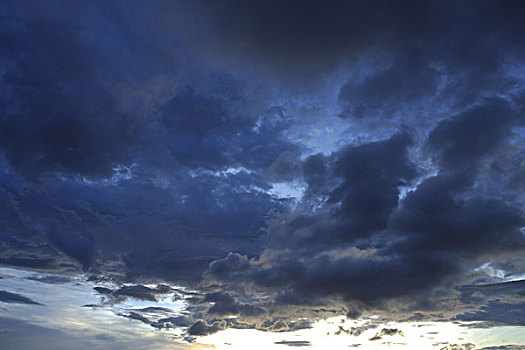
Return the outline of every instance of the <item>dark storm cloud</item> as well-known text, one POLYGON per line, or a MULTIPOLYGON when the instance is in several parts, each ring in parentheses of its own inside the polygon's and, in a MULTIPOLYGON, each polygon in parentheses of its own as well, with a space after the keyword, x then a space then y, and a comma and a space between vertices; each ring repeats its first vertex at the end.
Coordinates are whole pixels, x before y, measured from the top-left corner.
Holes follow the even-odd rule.
POLYGON ((138 83, 145 83, 157 77, 161 69, 178 71, 178 67, 167 67, 165 62, 156 62, 161 53, 146 48, 140 38, 121 38, 118 33, 110 32, 108 38, 99 38, 107 33, 98 33, 109 20, 100 14, 101 28, 86 28, 66 20, 14 18, 17 25, 5 25, 3 35, 10 49, 5 51, 8 71, 3 78, 6 87, 9 106, 2 119, 2 144, 7 158, 15 169, 33 180, 44 174, 61 173, 95 177, 112 175, 114 167, 120 164, 128 165, 144 156, 154 158, 159 156, 146 153, 163 151, 144 147, 146 143, 159 146, 150 139, 162 136, 174 160, 190 166, 222 167, 244 160, 262 156, 270 158, 265 162, 271 162, 286 147, 285 142, 268 143, 268 151, 238 155, 240 149, 248 153, 250 147, 260 146, 260 141, 253 145, 252 137, 266 138, 269 134, 255 135, 239 135, 239 131, 250 132, 254 116, 231 115, 231 104, 240 104, 245 97, 235 80, 229 78, 227 74, 217 74, 212 78, 222 91, 211 97, 204 96, 190 86, 184 88, 164 104, 151 106, 147 116, 138 114, 127 105, 122 107, 117 94, 120 85, 129 80, 123 67, 133 72, 132 79, 138 83), (150 62, 146 65, 133 65, 124 57, 127 50, 150 62), (112 52, 113 56, 108 56, 105 40, 121 40, 118 44, 122 52, 112 52), (157 124, 157 117, 162 120, 161 129, 157 124), (239 139, 238 143, 227 142, 233 138, 239 139), (125 62, 115 62, 120 57, 125 62))
MULTIPOLYGON (((441 121, 431 133, 428 140, 428 147, 437 154, 442 167, 458 171, 462 168, 466 168, 478 165, 478 162, 502 145, 503 141, 509 137, 510 129, 518 121, 516 113, 503 101, 494 100, 445 120, 441 121)), ((523 116, 521 116, 521 121, 523 123, 523 116)))
POLYGON ((12 303, 16 303, 34 305, 43 305, 29 298, 19 294, 5 291, 0 291, 0 300, 1 302, 12 303))
MULTIPOLYGON (((174 36, 154 33, 156 40, 130 26, 138 8, 119 17, 119 4, 105 6, 95 3, 85 7, 83 15, 68 7, 62 15, 45 6, 34 12, 23 3, 6 5, 2 27, 2 62, 4 67, 2 101, 5 107, 0 118, 0 144, 4 171, 0 193, 2 224, 6 231, 1 261, 11 265, 56 270, 74 269, 76 264, 86 270, 105 270, 110 266, 114 275, 132 278, 148 277, 196 280, 211 260, 231 250, 252 252, 267 211, 283 206, 265 192, 270 188, 262 174, 283 152, 297 152, 299 147, 288 141, 282 133, 289 126, 280 109, 261 104, 257 96, 226 72, 212 70, 185 59, 185 53, 169 44, 174 36), (226 172, 229 168, 245 169, 234 175, 226 172), (115 260, 126 267, 114 269, 115 260), (260 126, 254 131, 255 122, 261 118, 260 126)), ((157 6, 153 4, 142 9, 151 17, 141 19, 151 25, 157 6)))
POLYGON ((396 229, 407 234, 406 240, 399 243, 397 249, 407 251, 416 249, 420 252, 447 252, 451 254, 465 254, 474 256, 478 254, 517 249, 523 249, 523 236, 520 230, 525 224, 525 219, 521 210, 508 204, 503 200, 480 196, 474 196, 470 198, 458 200, 453 198, 455 194, 453 188, 456 184, 453 179, 436 177, 428 180, 420 185, 420 190, 408 196, 403 206, 396 214, 393 225, 396 229))
MULTIPOLYGON (((444 1, 420 3, 420 7, 428 12, 419 13, 419 19, 427 25, 423 28, 417 28, 417 21, 410 21, 408 33, 403 33, 401 41, 394 41, 378 46, 379 52, 370 53, 366 50, 361 50, 362 58, 358 62, 364 68, 349 74, 349 78, 340 88, 338 98, 342 118, 355 118, 365 125, 381 127, 386 119, 392 119, 428 127, 434 121, 443 118, 449 110, 461 110, 487 97, 502 96, 518 100, 523 89, 521 77, 508 73, 513 61, 520 61, 523 56, 523 39, 519 34, 525 28, 519 18, 525 10, 519 2, 512 1, 494 2, 490 1, 461 3, 444 1)), ((403 13, 412 13, 406 5, 403 13)), ((389 16, 396 17, 395 12, 389 16)))
POLYGON ((279 108, 271 108, 261 111, 260 117, 265 122, 254 132, 254 115, 246 115, 244 109, 231 105, 240 105, 245 108, 249 108, 242 90, 235 86, 230 88, 228 80, 218 76, 219 81, 226 80, 220 94, 220 98, 203 96, 189 88, 185 88, 165 104, 161 112, 163 125, 170 137, 165 141, 170 153, 181 164, 195 169, 201 167, 205 169, 219 170, 229 167, 244 167, 251 170, 262 172, 272 165, 281 155, 290 152, 299 152, 299 147, 291 143, 284 138, 282 133, 289 125, 279 108))
POLYGON ((365 125, 381 126, 385 120, 396 120, 416 126, 429 127, 436 120, 442 119, 451 110, 460 111, 467 107, 481 103, 486 97, 504 96, 518 101, 523 88, 519 77, 514 76, 507 71, 513 66, 509 61, 523 57, 523 52, 497 47, 502 43, 470 42, 461 43, 461 49, 479 51, 476 56, 464 61, 455 61, 456 57, 441 56, 441 52, 448 52, 455 39, 451 38, 450 41, 427 44, 419 43, 415 46, 391 52, 378 62, 366 62, 366 76, 359 77, 352 76, 339 90, 338 100, 341 110, 340 117, 356 119, 365 125), (505 50, 505 54, 494 56, 496 50, 505 50), (442 45, 442 50, 436 49, 442 45))
POLYGON ((491 157, 502 144, 504 139, 510 136, 510 124, 513 119, 511 111, 506 106, 498 102, 487 104, 441 122, 430 134, 427 145, 437 155, 442 167, 442 173, 423 181, 414 192, 410 193, 391 219, 391 227, 405 237, 390 247, 392 253, 405 255, 414 265, 418 265, 430 275, 434 271, 439 274, 447 270, 452 272, 460 266, 454 267, 462 259, 514 251, 523 249, 525 243, 521 229, 525 223, 523 213, 518 207, 507 202, 504 198, 484 195, 472 191, 481 162, 491 157), (425 261, 430 263, 425 266, 425 261))
MULTIPOLYGON (((269 229, 270 244, 259 259, 250 260, 240 255, 230 254, 227 258, 211 263, 209 271, 212 277, 227 282, 251 279, 256 287, 279 290, 278 303, 294 305, 322 304, 334 297, 342 297, 349 305, 363 303, 366 309, 380 306, 386 300, 411 297, 412 301, 429 299, 428 292, 437 288, 447 280, 457 278, 466 273, 465 266, 472 266, 478 258, 488 259, 523 251, 525 242, 521 229, 525 224, 525 218, 518 204, 496 195, 489 195, 475 189, 483 164, 498 155, 501 147, 508 147, 503 141, 510 137, 512 126, 519 120, 509 106, 500 101, 487 103, 441 122, 431 131, 426 144, 426 150, 442 169, 439 173, 424 180, 400 202, 399 187, 409 185, 418 173, 405 154, 411 140, 406 132, 396 134, 389 140, 343 149, 330 158, 315 156, 305 162, 305 174, 309 188, 316 189, 327 195, 325 209, 316 213, 296 214, 276 219, 269 229), (339 178, 339 184, 327 192, 326 177, 339 178), (313 174, 331 174, 315 177, 310 175, 309 170, 313 174)), ((417 302, 411 307, 415 310, 433 309, 431 305, 417 302)))
MULTIPOLYGON (((308 328, 315 319, 341 314, 357 319, 369 310, 391 311, 393 319, 432 312, 449 314, 453 298, 460 298, 462 318, 505 323, 505 310, 521 306, 520 292, 496 302, 494 287, 463 287, 483 274, 475 269, 485 262, 511 264, 518 275, 522 263, 519 257, 525 248, 522 185, 524 153, 523 134, 523 6, 520 2, 350 1, 276 1, 255 2, 229 1, 92 3, 72 6, 10 2, 0 7, 0 80, 0 264, 64 273, 87 271, 95 282, 115 281, 119 288, 94 288, 108 304, 131 298, 153 303, 163 296, 184 297, 190 293, 168 286, 146 287, 166 281, 176 285, 202 289, 187 300, 187 315, 174 315, 165 310, 123 310, 120 315, 161 329, 186 327, 189 335, 202 336, 228 328, 252 328, 276 332, 308 328), (321 154, 317 148, 293 138, 298 132, 315 135, 322 129, 337 138, 338 148, 321 154), (297 182, 306 186, 303 197, 284 199, 269 191, 275 183, 297 182), (334 130, 330 117, 347 126, 349 130, 334 130), (331 96, 319 107, 312 96, 331 96), (307 108, 319 110, 311 122, 307 108)), ((42 282, 67 282, 57 277, 38 278, 42 282)), ((507 324, 523 324, 514 313, 507 324)))
POLYGON ((439 83, 440 73, 436 68, 424 66, 414 58, 406 58, 402 57, 400 62, 393 63, 391 67, 381 70, 374 75, 358 82, 352 80, 344 84, 340 89, 338 99, 342 108, 341 116, 360 118, 376 116, 389 118, 395 116, 403 108, 414 108, 422 100, 428 103, 428 97, 435 95, 439 83))
POLYGON ((238 273, 249 270, 251 266, 248 260, 247 256, 244 256, 238 253, 230 253, 225 258, 217 260, 211 262, 209 268, 211 275, 220 279, 227 280, 234 276, 238 273))
MULTIPOLYGON (((348 243, 366 239, 387 229, 390 216, 398 204, 399 186, 410 182, 417 172, 407 157, 407 147, 411 144, 408 132, 401 132, 384 141, 343 149, 330 160, 316 156, 306 160, 305 173, 309 186, 315 189, 315 169, 331 168, 332 176, 340 179, 339 185, 328 191, 327 212, 314 214, 301 214, 283 222, 278 219, 275 225, 270 226, 269 237, 272 245, 267 250, 272 262, 272 249, 284 249, 285 254, 274 259, 276 265, 263 268, 256 267, 244 257, 238 254, 230 254, 224 259, 214 261, 210 266, 209 274, 214 278, 226 281, 240 281, 244 278, 250 278, 258 285, 266 288, 285 287, 288 291, 281 294, 277 301, 284 304, 314 304, 322 301, 321 297, 339 295, 345 298, 370 301, 412 293, 429 285, 434 276, 416 278, 417 268, 401 257, 377 256, 373 250, 351 248, 348 243), (343 247, 354 249, 347 256, 336 250, 343 247), (292 245, 297 249, 293 252, 286 249, 292 245), (387 289, 380 287, 386 283, 392 286, 387 289)), ((367 242, 362 244, 369 245, 374 243, 367 242)))
POLYGON ((166 5, 166 25, 186 34, 192 45, 203 54, 214 55, 216 59, 241 63, 244 58, 285 75, 288 79, 302 75, 304 80, 330 70, 354 53, 378 45, 384 44, 393 46, 420 33, 428 34, 431 28, 436 25, 435 4, 412 1, 393 2, 385 1, 368 2, 362 1, 334 1, 327 4, 316 1, 271 1, 262 3, 256 2, 228 1, 218 4, 211 1, 201 1, 189 3, 177 3, 166 5), (195 31, 195 26, 199 26, 199 30, 195 31))
POLYGON ((126 118, 117 111, 114 103, 104 91, 103 83, 97 79, 101 69, 107 68, 107 62, 102 62, 101 57, 87 45, 82 43, 80 28, 63 21, 21 20, 18 26, 4 22, 2 37, 5 46, 4 55, 9 71, 2 77, 8 94, 10 108, 5 108, 1 122, 1 145, 11 164, 28 178, 34 179, 43 173, 62 172, 66 173, 77 172, 87 175, 110 175, 114 163, 130 161, 125 152, 133 137, 132 123, 126 122, 126 118))
POLYGON ((335 214, 341 221, 349 220, 345 224, 344 233, 352 239, 357 236, 368 235, 386 228, 386 222, 389 215, 397 204, 399 193, 397 186, 410 182, 417 173, 407 156, 407 148, 411 142, 410 137, 406 132, 402 132, 383 142, 373 143, 342 151, 334 166, 335 175, 344 178, 343 183, 331 192, 328 203, 341 203, 335 214))
POLYGON ((441 99, 471 100, 477 93, 472 90, 494 86, 494 76, 507 53, 524 53, 519 49, 524 40, 520 33, 524 30, 522 17, 525 10, 519 1, 486 2, 422 1, 332 1, 328 4, 317 1, 286 1, 246 2, 233 0, 224 2, 202 1, 187 3, 177 2, 167 3, 162 7, 165 27, 182 34, 187 46, 200 55, 233 70, 256 66, 270 72, 284 85, 291 85, 304 90, 304 82, 311 82, 337 71, 338 67, 358 62, 361 57, 377 64, 371 77, 357 75, 348 81, 340 95, 347 114, 350 110, 354 116, 378 115, 392 116, 401 105, 410 108, 410 103, 422 97, 432 97, 445 77, 459 77, 446 83, 447 88, 460 89, 462 95, 452 98, 450 89, 445 89, 445 94, 440 94, 441 99))
POLYGON ((334 208, 328 213, 298 215, 281 227, 276 227, 277 231, 271 233, 276 237, 269 236, 278 244, 283 243, 287 245, 293 242, 299 245, 321 246, 334 240, 348 242, 367 237, 386 228, 389 215, 397 205, 399 193, 398 186, 408 183, 415 177, 416 171, 414 166, 407 157, 407 148, 411 143, 410 135, 406 132, 401 132, 384 141, 366 144, 356 147, 348 147, 334 154, 332 159, 323 159, 319 154, 306 159, 304 167, 305 178, 308 184, 307 197, 318 198, 324 194, 327 198, 326 203, 334 208), (332 176, 331 185, 335 182, 341 183, 334 188, 326 189, 322 183, 332 176))

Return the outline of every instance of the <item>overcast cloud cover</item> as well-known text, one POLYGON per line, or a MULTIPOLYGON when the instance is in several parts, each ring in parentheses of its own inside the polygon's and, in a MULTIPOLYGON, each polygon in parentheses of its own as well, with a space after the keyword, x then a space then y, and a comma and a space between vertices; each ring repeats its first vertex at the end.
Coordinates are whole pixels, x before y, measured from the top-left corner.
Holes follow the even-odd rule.
MULTIPOLYGON (((100 302, 86 306, 95 309, 131 299, 154 303, 169 298, 186 301, 184 309, 175 315, 162 305, 117 311, 118 315, 161 329, 182 328, 188 341, 229 328, 256 329, 274 332, 308 328, 317 320, 345 314, 351 320, 378 314, 385 321, 480 321, 476 327, 525 326, 525 31, 525 6, 522 1, 295 1, 17 1, 0 2, 0 264, 41 273, 30 278, 49 285, 69 283, 76 276, 87 276, 100 302)), ((30 308, 46 308, 38 299, 21 294, 14 288, 0 291, 1 303, 21 303, 30 308)), ((376 328, 377 339, 403 333, 395 328, 376 328)), ((283 340, 276 345, 309 346, 308 340, 283 340)), ((340 333, 359 335, 363 331, 342 329, 340 333)))

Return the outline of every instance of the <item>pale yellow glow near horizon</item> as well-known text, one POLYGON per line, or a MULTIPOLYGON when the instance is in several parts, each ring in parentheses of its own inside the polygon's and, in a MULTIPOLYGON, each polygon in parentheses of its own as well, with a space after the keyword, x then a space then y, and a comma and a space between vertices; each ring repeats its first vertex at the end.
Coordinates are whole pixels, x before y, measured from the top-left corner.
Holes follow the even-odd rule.
POLYGON ((294 342, 309 342, 309 346, 303 345, 305 349, 348 349, 353 348, 361 350, 390 349, 412 349, 416 350, 433 349, 448 349, 447 344, 474 344, 478 347, 512 344, 516 345, 525 344, 524 327, 514 327, 508 326, 489 329, 478 329, 466 327, 452 322, 409 322, 405 323, 393 322, 382 324, 377 324, 377 328, 371 328, 366 330, 358 336, 342 333, 338 335, 333 334, 341 327, 348 329, 361 326, 373 320, 350 321, 342 317, 335 317, 325 320, 316 322, 311 329, 276 333, 242 329, 229 329, 198 339, 198 343, 211 345, 218 349, 230 349, 234 350, 249 349, 257 350, 272 349, 287 349, 299 347, 300 343, 287 345, 278 343, 283 341, 294 342), (386 335, 377 340, 370 340, 384 328, 394 328, 400 330, 403 334, 386 335))
POLYGON ((204 337, 199 337, 191 344, 184 341, 185 329, 181 328, 158 330, 143 322, 118 316, 119 310, 136 309, 152 306, 161 306, 169 308, 175 314, 184 310, 185 301, 165 297, 156 302, 128 299, 118 304, 95 308, 86 308, 81 305, 97 303, 100 299, 93 290, 93 284, 79 280, 75 283, 49 284, 28 279, 34 272, 0 267, 0 273, 4 278, 0 280, 0 289, 22 294, 41 303, 46 306, 4 303, 2 316, 20 320, 49 329, 59 331, 70 339, 81 341, 84 347, 106 349, 110 344, 94 337, 98 335, 103 335, 114 339, 114 344, 117 348, 152 349, 249 349, 289 349, 294 345, 308 345, 304 349, 356 349, 360 350, 403 349, 423 350, 428 349, 448 349, 447 344, 459 344, 474 343, 477 350, 485 347, 512 344, 525 346, 525 327, 509 326, 490 328, 470 328, 458 323, 444 322, 379 323, 379 318, 349 320, 344 317, 335 317, 315 323, 311 329, 305 329, 292 332, 265 332, 252 329, 229 329, 204 337), (369 327, 357 336, 343 333, 335 335, 341 325, 345 330, 375 324, 375 328, 369 327), (371 340, 384 328, 399 329, 403 334, 383 335, 381 339, 371 340), (282 342, 292 342, 287 345, 282 342))

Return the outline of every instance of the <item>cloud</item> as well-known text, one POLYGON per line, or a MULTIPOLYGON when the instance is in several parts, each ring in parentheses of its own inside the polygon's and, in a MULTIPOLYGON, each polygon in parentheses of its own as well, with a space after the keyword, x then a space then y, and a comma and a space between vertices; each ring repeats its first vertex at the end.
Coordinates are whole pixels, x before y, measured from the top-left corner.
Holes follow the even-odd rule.
MULTIPOLYGON (((251 295, 262 293, 274 295, 276 303, 287 305, 328 305, 336 300, 347 304, 349 309, 362 305, 365 309, 383 308, 388 301, 396 300, 413 311, 432 309, 441 304, 430 305, 426 300, 446 283, 460 283, 477 259, 496 259, 506 253, 513 254, 522 251, 525 243, 521 232, 525 219, 519 205, 508 201, 506 197, 475 190, 476 183, 485 179, 484 166, 505 147, 504 139, 510 137, 515 116, 509 106, 500 101, 489 101, 483 105, 441 122, 431 131, 425 143, 426 150, 439 165, 440 172, 421 181, 401 200, 399 187, 408 185, 420 176, 419 169, 408 159, 407 150, 412 144, 408 133, 403 131, 386 140, 344 148, 328 157, 316 155, 305 161, 305 178, 309 179, 307 193, 316 189, 317 196, 326 195, 325 203, 315 212, 297 212, 276 217, 269 225, 269 244, 258 258, 252 259, 233 253, 210 264, 209 275, 217 281, 245 286, 251 295), (475 151, 470 148, 478 141, 475 151)), ((440 291, 441 295, 451 297, 451 292, 440 291)), ((311 192, 308 198, 317 197, 311 192)))
POLYGON ((440 80, 441 74, 436 67, 432 67, 429 62, 417 58, 415 53, 406 57, 394 58, 395 62, 388 68, 380 70, 373 75, 357 82, 353 79, 342 85, 339 91, 338 100, 342 110, 341 117, 347 118, 352 117, 357 119, 378 117, 383 118, 393 118, 404 112, 409 113, 408 109, 422 110, 435 100, 440 80), (424 108, 420 103, 426 103, 424 108))
POLYGON ((197 321, 196 323, 191 326, 188 330, 188 334, 194 336, 203 336, 218 332, 220 330, 225 328, 225 325, 221 323, 217 322, 210 325, 209 325, 202 321, 197 321))
POLYGON ((261 64, 285 74, 286 79, 291 79, 284 69, 291 69, 293 76, 308 73, 313 77, 334 69, 338 64, 355 59, 356 54, 378 50, 408 50, 412 48, 416 58, 418 53, 413 47, 421 43, 431 43, 436 45, 433 54, 439 54, 439 47, 448 43, 458 48, 467 44, 465 55, 472 54, 467 50, 479 43, 468 40, 469 34, 477 30, 507 39, 499 44, 517 39, 522 25, 517 16, 512 14, 515 4, 474 6, 477 10, 474 14, 453 2, 445 2, 440 4, 405 1, 395 4, 382 0, 370 2, 360 1, 351 2, 335 1, 325 5, 312 1, 291 1, 284 4, 274 0, 263 4, 248 4, 237 1, 228 1, 219 7, 211 2, 203 1, 188 4, 176 2, 164 5, 166 27, 180 33, 197 52, 218 61, 242 63, 242 59, 261 64), (490 13, 494 14, 491 22, 486 22, 490 13), (463 35, 453 35, 457 31, 463 35))
POLYGON ((0 300, 1 302, 10 303, 16 303, 32 305, 43 305, 31 299, 20 294, 8 292, 4 290, 0 291, 0 300))
POLYGON ((147 318, 138 313, 134 312, 130 312, 129 314, 121 314, 119 315, 130 319, 131 319, 140 321, 144 323, 149 324, 152 322, 147 318))
POLYGON ((87 330, 81 334, 63 329, 57 329, 50 325, 43 326, 37 325, 27 321, 14 318, 2 317, 0 320, 0 327, 7 332, 2 333, 2 345, 12 350, 35 349, 42 348, 42 344, 52 344, 53 349, 64 350, 74 348, 84 350, 96 348, 114 349, 118 349, 123 346, 138 349, 147 349, 152 346, 158 347, 169 346, 176 346, 171 338, 169 341, 158 337, 149 337, 148 341, 143 341, 143 334, 134 332, 126 328, 122 328, 126 333, 126 337, 122 337, 117 332, 113 333, 111 328, 104 332, 87 330))
MULTIPOLYGON (((132 298, 138 300, 157 302, 157 295, 164 295, 171 294, 175 291, 172 288, 166 285, 158 285, 154 288, 147 287, 142 285, 126 285, 114 290, 104 287, 93 287, 99 294, 104 296, 108 296, 117 300, 128 298, 132 298)), ((148 311, 147 309, 140 311, 148 311)))
POLYGON ((58 275, 44 275, 38 276, 40 275, 36 275, 28 277, 29 280, 32 280, 44 283, 54 284, 69 283, 74 281, 74 279, 70 277, 66 276, 58 275))
POLYGON ((309 341, 291 341, 284 340, 276 342, 274 344, 291 346, 292 347, 302 347, 311 346, 311 342, 309 341))
POLYGON ((175 327, 188 327, 192 326, 192 321, 190 318, 183 316, 176 316, 174 317, 170 317, 162 318, 150 324, 153 327, 161 329, 167 329, 175 327))
POLYGON ((383 338, 385 336, 391 336, 398 335, 403 336, 403 332, 398 329, 392 328, 384 328, 374 336, 368 340, 372 341, 379 340, 383 338))
POLYGON ((21 108, 6 110, 1 122, 2 128, 2 147, 11 164, 28 178, 36 180, 41 173, 60 172, 68 173, 77 172, 93 176, 106 176, 111 175, 113 164, 126 162, 126 148, 130 143, 131 129, 125 130, 126 124, 119 125, 119 114, 114 105, 104 94, 102 87, 95 77, 95 71, 98 64, 105 64, 78 38, 81 34, 69 23, 57 21, 33 20, 25 20, 20 28, 15 26, 5 28, 4 36, 10 47, 7 58, 13 69, 4 78, 13 100, 12 106, 17 105, 21 108), (60 38, 60 42, 69 44, 58 46, 56 38, 60 38), (63 87, 70 84, 70 90, 63 87))
MULTIPOLYGON (((386 228, 389 215, 397 205, 399 193, 398 186, 411 181, 417 173, 415 168, 407 156, 407 149, 411 142, 410 135, 406 132, 401 132, 386 140, 342 149, 323 165, 314 164, 322 160, 315 155, 306 160, 304 169, 308 184, 307 196, 313 197, 327 194, 326 204, 333 206, 329 211, 316 214, 298 215, 281 227, 275 227, 276 232, 271 231, 271 235, 280 235, 275 238, 290 237, 298 245, 322 245, 333 240, 344 242, 354 241, 368 236, 386 228), (323 188, 322 182, 326 180, 331 177, 339 180, 339 185, 325 192, 317 193, 310 191, 323 188), (319 177, 318 168, 322 166, 331 169, 331 173, 327 173, 325 178, 319 177)), ((281 242, 291 243, 289 239, 285 239, 281 242)))
POLYGON ((409 111, 416 101, 425 111, 424 103, 430 101, 437 105, 448 99, 455 100, 454 92, 461 91, 456 97, 460 104, 477 96, 476 91, 498 87, 509 87, 509 79, 502 81, 494 77, 507 57, 522 54, 518 47, 524 41, 520 36, 524 26, 519 16, 523 11, 517 2, 509 1, 498 3, 487 2, 482 4, 471 2, 464 6, 452 1, 435 3, 407 1, 393 3, 388 1, 333 1, 326 5, 313 1, 270 1, 263 4, 231 0, 218 5, 208 1, 199 1, 190 3, 172 2, 163 4, 161 22, 166 30, 176 36, 198 57, 236 72, 256 71, 265 78, 272 77, 282 86, 292 86, 295 90, 311 92, 312 86, 334 73, 341 77, 341 67, 375 63, 375 68, 369 66, 350 75, 342 91, 342 99, 354 116, 394 115, 401 111, 409 111))
MULTIPOLYGON (((264 217, 270 209, 281 207, 267 191, 270 187, 259 173, 272 164, 281 153, 297 150, 297 146, 284 138, 282 122, 263 123, 257 133, 252 130, 256 115, 240 116, 235 112, 240 100, 249 99, 240 88, 233 86, 230 92, 221 91, 227 78, 217 77, 215 92, 186 88, 178 89, 142 115, 124 112, 115 95, 115 83, 96 79, 97 72, 113 65, 112 58, 96 55, 91 46, 103 45, 97 36, 94 42, 84 40, 83 33, 68 29, 72 23, 43 18, 41 26, 51 26, 49 37, 63 33, 76 44, 58 51, 48 37, 41 39, 33 22, 15 16, 14 21, 28 27, 27 32, 9 28, 4 35, 15 41, 22 37, 35 44, 35 48, 22 46, 19 50, 28 62, 18 63, 21 77, 7 82, 13 92, 13 104, 25 105, 25 110, 6 111, 0 122, 5 134, 0 144, 8 172, 4 177, 6 237, 17 237, 8 244, 15 252, 1 257, 6 264, 55 270, 66 264, 76 265, 85 270, 105 270, 105 264, 121 263, 127 267, 117 273, 166 279, 177 269, 177 280, 196 281, 210 261, 231 249, 223 240, 224 235, 229 236, 237 251, 254 252, 253 243, 264 224, 264 217), (53 66, 64 60, 74 60, 75 55, 82 56, 87 66, 73 69, 73 78, 63 72, 36 78, 30 68, 44 63, 53 66), (253 170, 238 174, 229 174, 226 169, 240 167, 253 170), (202 242, 210 242, 209 247, 191 245, 197 235, 202 242), (151 215, 160 217, 157 225, 150 224, 151 215), (22 85, 31 87, 37 94, 21 89, 22 85), (222 177, 213 175, 222 171, 229 175, 222 177), (211 231, 217 234, 209 241, 211 231), (182 264, 189 268, 176 269, 182 264), (149 188, 145 197, 144 185, 149 188), (87 52, 85 56, 75 51, 87 52)), ((20 58, 14 49, 11 53, 15 62, 20 58)), ((268 118, 274 118, 271 112, 261 111, 268 118)), ((43 72, 52 68, 42 67, 43 72)))
MULTIPOLYGON (((7 4, 2 37, 9 49, 5 52, 6 72, 3 78, 9 99, 2 102, 6 106, 0 118, 2 161, 8 171, 2 175, 3 222, 7 236, 3 239, 14 252, 2 254, 2 261, 11 265, 57 270, 66 265, 87 270, 106 270, 106 265, 123 264, 130 277, 146 275, 157 278, 167 278, 175 267, 184 264, 189 267, 178 272, 177 279, 196 280, 211 260, 230 250, 222 244, 224 234, 232 237, 237 249, 246 252, 255 251, 252 243, 264 223, 264 215, 273 207, 280 207, 266 191, 269 187, 260 173, 270 166, 281 153, 295 151, 299 148, 284 137, 285 122, 268 104, 260 105, 259 98, 241 81, 224 72, 159 56, 176 54, 168 48, 163 52, 156 46, 173 40, 163 35, 154 43, 130 27, 129 16, 117 20, 111 14, 119 8, 94 3, 86 8, 85 22, 72 8, 60 15, 44 9, 36 13, 23 4, 7 4), (208 248, 188 248, 196 234, 206 241, 211 231, 218 233, 208 248), (241 167, 248 169, 247 173, 229 174, 227 169, 241 167), (257 132, 251 130, 260 116, 263 120, 257 132), (160 214, 158 224, 153 228, 149 219, 160 214), (207 77, 196 83, 194 74, 207 77), (143 202, 142 208, 135 213, 137 201, 143 202), (229 175, 224 177, 213 176, 222 171, 229 175), (149 186, 148 195, 144 198, 144 186, 149 186), (170 72, 170 78, 163 79, 166 72, 170 72), (146 226, 152 235, 143 233, 146 226)), ((152 5, 146 12, 154 17, 156 7, 152 5)))
POLYGON ((193 325, 195 321, 189 316, 185 314, 181 315, 180 312, 177 312, 168 308, 160 307, 147 307, 143 308, 139 308, 127 309, 116 314, 119 316, 139 321, 159 330, 177 328, 187 328, 193 325))
POLYGON ((366 325, 355 327, 351 327, 350 329, 346 329, 342 326, 338 326, 339 330, 334 333, 336 335, 347 334, 353 336, 359 336, 365 331, 369 329, 373 329, 377 328, 377 325, 373 324, 364 324, 366 325))
POLYGON ((462 294, 462 301, 467 302, 479 302, 480 296, 489 297, 496 297, 514 295, 518 295, 525 296, 525 280, 521 280, 517 281, 489 284, 466 285, 461 287, 460 290, 462 294))
POLYGON ((28 268, 47 269, 54 270, 58 267, 55 265, 56 260, 52 258, 25 257, 9 257, 1 259, 2 262, 7 265, 28 268))
POLYGON ((203 302, 209 302, 213 303, 213 307, 209 308, 207 312, 212 315, 223 316, 233 315, 256 316, 266 313, 266 310, 260 307, 248 304, 241 304, 236 302, 230 295, 219 292, 209 293, 204 296, 203 302))
POLYGON ((483 321, 489 323, 489 325, 500 324, 521 326, 525 325, 525 318, 523 314, 525 310, 525 302, 511 302, 489 301, 487 305, 481 307, 476 311, 472 311, 457 315, 456 319, 463 321, 483 321))
POLYGON ((516 115, 505 102, 496 100, 497 101, 490 101, 480 106, 464 112, 451 118, 441 121, 431 133, 428 140, 428 147, 438 155, 440 163, 446 168, 453 168, 457 171, 462 167, 476 166, 480 160, 496 150, 501 144, 503 140, 509 136, 510 129, 517 120, 516 115))
POLYGON ((122 287, 112 293, 115 295, 118 296, 125 296, 130 297, 141 300, 156 301, 155 290, 144 286, 137 285, 135 286, 128 286, 122 287))
MULTIPOLYGON (((333 1, 328 4, 314 1, 260 2, 225 1, 159 2, 93 2, 67 8, 12 2, 2 6, 0 77, 0 264, 57 274, 30 278, 45 283, 64 283, 78 272, 88 274, 103 302, 116 303, 131 298, 152 304, 167 295, 187 300, 186 314, 175 314, 159 309, 122 310, 121 315, 159 328, 186 327, 190 336, 207 335, 229 327, 279 331, 308 328, 316 320, 341 313, 356 319, 378 310, 391 319, 457 317, 520 325, 522 321, 509 310, 521 307, 521 292, 509 293, 517 284, 489 287, 471 286, 494 279, 478 266, 512 266, 513 275, 522 271, 525 245, 522 185, 524 157, 523 126, 523 6, 513 1, 474 3, 400 1, 333 1), (302 184, 303 196, 279 199, 271 190, 283 183, 302 184)), ((37 303, 5 291, 6 300, 37 303)), ((361 328, 339 331, 357 335, 361 328)))

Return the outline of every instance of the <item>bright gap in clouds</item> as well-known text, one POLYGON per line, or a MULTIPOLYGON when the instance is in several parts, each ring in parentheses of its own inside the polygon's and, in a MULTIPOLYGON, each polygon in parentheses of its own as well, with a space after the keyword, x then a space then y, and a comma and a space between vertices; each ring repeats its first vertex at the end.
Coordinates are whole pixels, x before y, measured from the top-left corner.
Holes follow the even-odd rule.
POLYGON ((500 344, 522 344, 525 340, 521 327, 509 326, 490 328, 475 328, 476 322, 380 322, 377 316, 363 319, 351 320, 341 316, 330 318, 313 323, 311 328, 284 332, 267 332, 251 329, 227 329, 211 335, 194 338, 185 338, 183 328, 155 329, 139 320, 123 317, 133 310, 156 307, 171 309, 171 317, 183 315, 187 303, 183 300, 176 300, 166 295, 156 302, 128 298, 122 302, 100 304, 100 298, 93 290, 94 284, 86 281, 84 276, 71 277, 68 281, 62 276, 36 273, 18 269, 0 268, 0 289, 23 295, 44 305, 28 305, 19 303, 1 302, 0 326, 5 333, 0 333, 0 343, 25 345, 37 342, 43 334, 60 335, 63 341, 55 349, 64 349, 64 345, 75 343, 77 349, 114 349, 131 346, 135 349, 247 349, 262 350, 270 348, 303 347, 310 349, 335 349, 354 348, 364 350, 389 349, 469 349, 496 346, 500 344), (35 326, 35 333, 19 334, 18 323, 35 326))
POLYGON ((349 320, 344 317, 334 317, 314 323, 311 329, 300 330, 292 332, 280 332, 272 333, 253 330, 228 329, 199 339, 201 343, 213 345, 220 349, 234 349, 238 350, 247 349, 262 350, 272 348, 286 349, 285 345, 292 347, 301 347, 318 350, 355 348, 361 350, 390 349, 411 349, 415 350, 426 349, 473 349, 475 343, 477 349, 482 347, 497 346, 502 343, 511 344, 521 344, 524 340, 521 327, 508 326, 492 329, 470 328, 465 324, 449 322, 399 322, 377 323, 373 319, 349 320))

